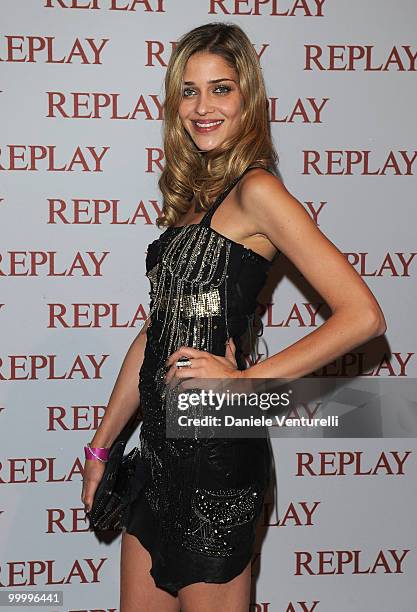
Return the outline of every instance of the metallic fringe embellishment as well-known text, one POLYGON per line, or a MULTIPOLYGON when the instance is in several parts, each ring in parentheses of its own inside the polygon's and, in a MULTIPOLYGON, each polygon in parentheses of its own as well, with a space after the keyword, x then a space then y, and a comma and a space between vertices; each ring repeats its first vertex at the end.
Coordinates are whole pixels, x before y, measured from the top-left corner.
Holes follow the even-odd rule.
POLYGON ((167 245, 158 262, 147 274, 151 284, 151 296, 150 311, 146 320, 150 319, 151 326, 154 317, 162 321, 161 340, 163 344, 163 357, 167 357, 181 345, 186 345, 205 350, 210 350, 212 339, 213 317, 224 316, 227 324, 227 273, 232 243, 210 232, 210 228, 197 224, 186 226, 180 230, 167 245), (225 314, 221 313, 221 292, 224 292, 225 314))

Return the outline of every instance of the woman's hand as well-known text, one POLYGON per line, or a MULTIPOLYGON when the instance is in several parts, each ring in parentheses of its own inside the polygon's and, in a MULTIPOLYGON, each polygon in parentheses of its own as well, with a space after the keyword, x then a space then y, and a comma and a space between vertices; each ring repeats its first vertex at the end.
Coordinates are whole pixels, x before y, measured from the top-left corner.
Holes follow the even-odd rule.
POLYGON ((85 460, 84 469, 83 485, 82 489, 81 500, 84 505, 85 512, 89 512, 92 507, 95 493, 99 484, 102 479, 105 469, 105 463, 101 461, 88 459, 85 460))
POLYGON ((236 347, 232 337, 226 343, 226 348, 225 357, 215 355, 206 351, 197 349, 193 347, 182 346, 169 356, 166 362, 167 372, 165 378, 167 384, 174 384, 180 380, 194 378, 210 378, 214 379, 235 378, 242 378, 245 371, 237 369, 237 363, 235 357, 236 347), (174 363, 182 357, 188 357, 191 363, 191 367, 182 367, 178 368, 174 363))

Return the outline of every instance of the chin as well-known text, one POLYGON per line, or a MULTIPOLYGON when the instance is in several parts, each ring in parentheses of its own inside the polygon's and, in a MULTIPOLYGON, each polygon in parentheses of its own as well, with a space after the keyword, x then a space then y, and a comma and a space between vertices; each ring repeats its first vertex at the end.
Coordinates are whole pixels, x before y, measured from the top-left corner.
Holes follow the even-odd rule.
POLYGON ((220 145, 221 145, 222 141, 217 142, 210 145, 208 145, 205 143, 194 141, 194 143, 196 147, 199 151, 209 151, 214 149, 220 145))

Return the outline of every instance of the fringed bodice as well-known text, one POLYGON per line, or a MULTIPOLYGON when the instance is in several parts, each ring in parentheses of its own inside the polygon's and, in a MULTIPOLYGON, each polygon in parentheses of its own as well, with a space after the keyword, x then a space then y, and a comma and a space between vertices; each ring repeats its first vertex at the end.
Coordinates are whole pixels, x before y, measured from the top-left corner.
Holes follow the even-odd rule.
POLYGON ((154 241, 149 245, 146 260, 146 273, 150 282, 150 305, 148 334, 151 338, 151 343, 163 362, 180 346, 185 345, 220 355, 225 355, 226 341, 231 336, 236 342, 239 369, 246 369, 240 349, 239 338, 247 331, 252 335, 258 293, 264 285, 271 262, 256 252, 220 234, 210 226, 211 217, 231 189, 249 168, 246 169, 217 199, 200 223, 168 228, 154 241))

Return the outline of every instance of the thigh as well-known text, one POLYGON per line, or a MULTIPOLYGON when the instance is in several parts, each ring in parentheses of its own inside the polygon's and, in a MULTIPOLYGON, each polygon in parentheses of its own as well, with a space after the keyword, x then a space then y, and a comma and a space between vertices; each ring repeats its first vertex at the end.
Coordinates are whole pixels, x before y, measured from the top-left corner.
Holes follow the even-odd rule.
POLYGON ((178 594, 181 606, 181 612, 219 612, 219 610, 227 610, 227 612, 248 612, 250 603, 251 573, 251 562, 249 562, 243 572, 228 582, 224 583, 208 583, 202 582, 189 585, 179 590, 178 594))
POLYGON ((148 552, 134 535, 123 531, 121 545, 120 570, 120 612, 179 612, 180 608, 179 600, 165 590, 158 588, 149 572, 151 567, 151 559, 148 552))

